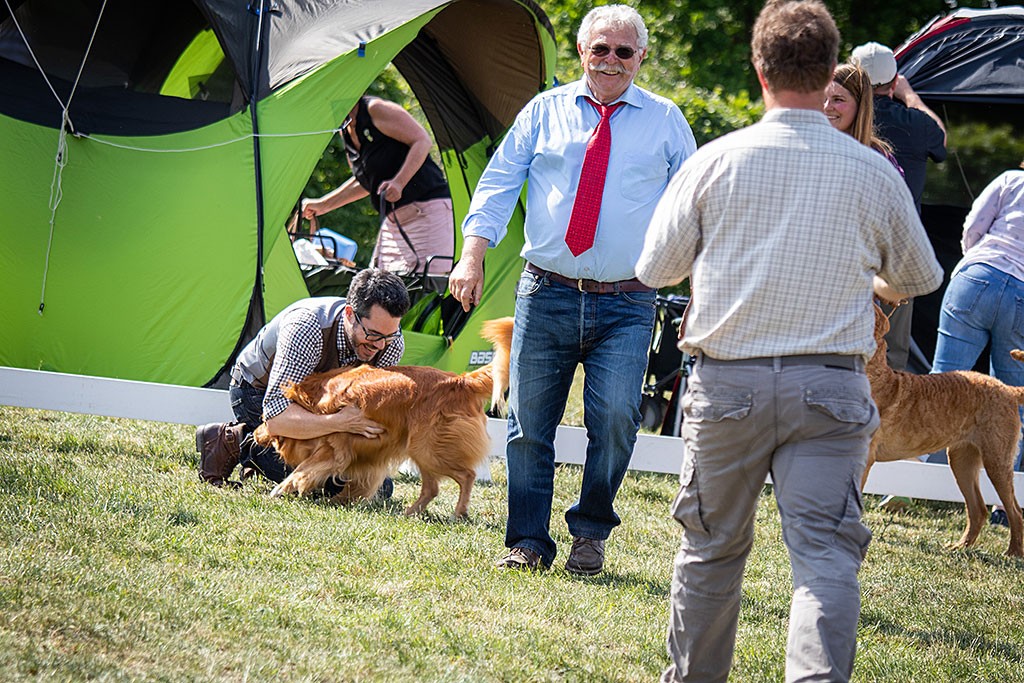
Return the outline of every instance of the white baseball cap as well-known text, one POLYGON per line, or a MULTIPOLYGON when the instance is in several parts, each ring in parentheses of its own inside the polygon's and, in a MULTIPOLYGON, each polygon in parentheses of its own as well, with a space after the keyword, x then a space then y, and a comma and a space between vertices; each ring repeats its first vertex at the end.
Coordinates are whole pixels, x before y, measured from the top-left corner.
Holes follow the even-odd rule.
POLYGON ((851 54, 851 60, 859 64, 867 74, 873 87, 890 83, 897 76, 897 65, 893 51, 889 48, 876 42, 870 42, 854 48, 851 54))

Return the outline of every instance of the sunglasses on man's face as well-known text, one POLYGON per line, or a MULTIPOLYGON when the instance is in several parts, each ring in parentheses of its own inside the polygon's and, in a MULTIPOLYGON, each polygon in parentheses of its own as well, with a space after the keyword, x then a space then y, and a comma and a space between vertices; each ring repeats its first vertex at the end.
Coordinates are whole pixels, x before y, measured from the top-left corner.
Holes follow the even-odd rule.
MULTIPOLYGON (((599 43, 589 47, 590 52, 596 57, 603 58, 607 56, 612 50, 609 45, 599 43)), ((629 60, 635 55, 637 51, 630 47, 625 46, 621 46, 614 49, 615 56, 622 60, 629 60)))
POLYGON ((356 324, 360 327, 366 340, 371 343, 375 343, 381 341, 387 341, 389 342, 400 337, 402 333, 401 330, 389 334, 385 334, 372 330, 368 330, 364 325, 359 315, 353 311, 356 324))

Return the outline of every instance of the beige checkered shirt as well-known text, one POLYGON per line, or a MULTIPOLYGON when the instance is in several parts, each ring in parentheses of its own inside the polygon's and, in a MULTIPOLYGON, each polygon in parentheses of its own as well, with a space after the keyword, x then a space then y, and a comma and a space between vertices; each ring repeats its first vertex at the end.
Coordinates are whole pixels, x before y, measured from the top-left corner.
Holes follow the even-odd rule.
POLYGON ((832 128, 821 112, 774 108, 757 124, 715 140, 697 151, 674 177, 656 209, 637 268, 638 278, 652 287, 670 286, 690 276, 693 295, 682 348, 691 353, 701 351, 718 360, 766 356, 834 353, 869 357, 873 351, 872 275, 879 274, 896 290, 915 296, 936 290, 944 277, 903 180, 886 158, 832 128))

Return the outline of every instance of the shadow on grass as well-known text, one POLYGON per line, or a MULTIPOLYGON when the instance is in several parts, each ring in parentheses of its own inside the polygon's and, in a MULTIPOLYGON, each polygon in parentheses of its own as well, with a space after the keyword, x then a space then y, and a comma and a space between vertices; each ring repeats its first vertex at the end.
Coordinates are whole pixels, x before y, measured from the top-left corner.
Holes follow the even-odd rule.
POLYGON ((1004 641, 992 640, 973 632, 949 628, 941 628, 929 630, 915 629, 908 629, 889 619, 862 612, 861 623, 871 627, 883 635, 913 639, 925 646, 935 645, 953 647, 981 655, 986 655, 1015 663, 1024 663, 1024 651, 1019 647, 1004 641))
MULTIPOLYGON (((396 517, 405 516, 405 511, 416 499, 418 492, 406 499, 396 495, 387 499, 377 498, 346 503, 334 503, 323 491, 304 496, 287 496, 282 499, 302 504, 330 509, 350 509, 396 517)), ((425 523, 446 526, 472 525, 491 530, 504 531, 504 524, 474 515, 471 501, 468 518, 455 518, 453 512, 445 512, 443 504, 432 502, 426 511, 409 517, 425 523)), ((417 478, 398 476, 394 478, 395 482, 419 482, 417 478)), ((255 495, 269 496, 270 487, 265 490, 254 490, 255 495)))
POLYGON ((1004 554, 995 555, 988 551, 975 548, 970 548, 966 549, 944 549, 948 553, 960 553, 965 555, 971 559, 975 560, 994 568, 1024 570, 1024 559, 1015 557, 1011 557, 1004 554))
POLYGON ((573 574, 567 571, 561 572, 566 579, 615 588, 628 588, 641 591, 651 596, 660 598, 668 596, 671 585, 671 576, 666 576, 664 580, 652 580, 648 577, 637 573, 617 573, 606 569, 600 574, 590 577, 573 574))
POLYGON ((894 548, 911 548, 934 555, 953 555, 958 553, 969 558, 997 568, 1024 568, 1024 559, 1008 556, 1002 553, 994 554, 989 550, 977 547, 977 543, 982 541, 987 535, 1000 534, 999 530, 988 524, 983 529, 974 547, 963 549, 950 547, 960 539, 960 531, 948 534, 940 533, 926 539, 901 537, 898 532, 888 533, 898 522, 900 526, 912 526, 921 529, 933 521, 952 513, 965 514, 963 504, 951 503, 929 502, 929 503, 898 512, 885 513, 880 527, 867 523, 873 532, 872 545, 882 544, 894 548), (915 512, 920 512, 920 516, 915 520, 915 512))

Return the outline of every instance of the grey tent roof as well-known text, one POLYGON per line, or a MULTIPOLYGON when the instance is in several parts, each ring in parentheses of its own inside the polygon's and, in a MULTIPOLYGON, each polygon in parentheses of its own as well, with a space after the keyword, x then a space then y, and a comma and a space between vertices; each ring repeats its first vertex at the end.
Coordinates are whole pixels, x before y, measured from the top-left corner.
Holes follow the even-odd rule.
POLYGON ((445 122, 436 128, 440 147, 460 149, 479 140, 481 132, 496 136, 513 118, 524 98, 507 96, 510 89, 532 95, 544 86, 543 65, 522 56, 538 54, 536 20, 553 36, 548 19, 532 0, 518 0, 514 3, 477 0, 164 0, 10 0, 14 15, 0 5, 0 113, 47 126, 61 126, 61 106, 35 64, 39 62, 62 101, 69 95, 88 46, 92 42, 75 97, 74 125, 91 133, 158 134, 195 128, 235 112, 302 75, 381 36, 431 10, 443 10, 394 61, 413 86, 431 122, 445 122), (216 34, 226 59, 218 83, 203 101, 160 96, 157 91, 180 54, 198 32, 209 27, 216 34), (499 41, 493 26, 503 27, 499 41), (495 78, 505 87, 492 88, 495 78), (23 32, 33 50, 26 48, 23 32))

